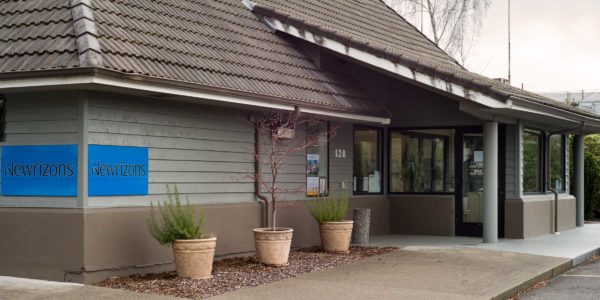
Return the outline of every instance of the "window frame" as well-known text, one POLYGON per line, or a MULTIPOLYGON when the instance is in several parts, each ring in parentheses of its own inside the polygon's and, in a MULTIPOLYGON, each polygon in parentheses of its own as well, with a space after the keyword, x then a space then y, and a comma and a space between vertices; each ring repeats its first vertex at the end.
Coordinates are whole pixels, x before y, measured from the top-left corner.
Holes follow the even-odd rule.
MULTIPOLYGON (((550 147, 550 138, 553 136, 559 136, 561 140, 561 167, 562 173, 560 174, 562 181, 562 189, 556 191, 559 193, 567 193, 567 184, 566 179, 567 169, 566 171, 567 165, 566 163, 568 158, 566 157, 567 151, 567 134, 555 134, 551 136, 547 136, 547 146, 550 147)), ((549 176, 548 180, 551 180, 553 174, 545 174, 549 176)), ((551 167, 552 161, 549 162, 550 173, 551 173, 551 167)), ((549 185, 552 186, 552 182, 549 182, 549 185)), ((548 189, 546 193, 550 192, 548 189)), ((551 155, 549 159, 552 159, 551 155)), ((548 149, 548 153, 550 152, 548 149)))
MULTIPOLYGON (((387 189, 388 194, 397 195, 454 195, 456 192, 446 192, 448 191, 438 192, 433 191, 425 192, 414 192, 416 191, 404 192, 392 191, 392 178, 391 174, 392 152, 392 133, 410 133, 408 134, 403 134, 410 137, 416 137, 420 139, 425 138, 429 138, 433 139, 438 138, 442 139, 444 144, 444 167, 443 186, 445 187, 447 182, 446 173, 449 161, 449 147, 450 143, 449 141, 450 137, 446 136, 427 133, 415 132, 411 132, 409 131, 422 130, 451 129, 457 129, 454 127, 422 127, 418 128, 390 128, 388 131, 388 156, 387 160, 388 164, 387 169, 387 180, 388 184, 387 189)), ((432 152, 432 171, 435 163, 435 153, 432 152)), ((420 153, 423 149, 420 142, 419 151, 420 153)), ((432 150, 434 149, 432 142, 432 150)))
POLYGON ((353 195, 384 195, 384 185, 383 187, 385 173, 384 166, 384 129, 380 127, 371 126, 363 125, 354 125, 352 133, 352 176, 351 189, 353 195), (378 134, 378 139, 379 157, 378 162, 380 173, 380 192, 376 193, 372 193, 361 191, 355 190, 354 184, 355 172, 355 162, 356 154, 354 150, 356 142, 356 130, 376 130, 378 134))
MULTIPOLYGON (((325 194, 321 195, 322 194, 316 195, 308 195, 307 182, 308 184, 308 174, 306 174, 306 170, 308 166, 306 161, 305 172, 304 195, 306 198, 325 197, 329 196, 331 184, 330 183, 330 167, 331 169, 330 160, 331 162, 330 155, 330 137, 331 139, 330 130, 330 122, 323 120, 316 120, 320 123, 325 123, 326 145, 326 156, 327 160, 326 167, 327 165, 326 179, 327 183, 326 184, 326 189, 325 194)), ((305 128, 305 141, 308 136, 308 129, 310 125, 307 121, 305 128)), ((308 152, 310 147, 305 148, 305 159, 307 159, 308 152)), ((316 147, 320 147, 320 145, 316 147)))
POLYGON ((525 175, 524 168, 525 170, 524 151, 525 153, 524 144, 524 137, 522 137, 523 145, 523 154, 521 158, 523 171, 522 178, 522 185, 523 195, 537 195, 546 194, 547 190, 545 185, 546 175, 546 164, 547 156, 546 152, 547 146, 546 141, 547 139, 545 130, 538 129, 531 127, 524 127, 522 132, 522 136, 527 132, 535 134, 539 134, 540 139, 539 140, 538 152, 539 156, 540 164, 539 170, 540 174, 538 181, 540 188, 538 191, 528 192, 525 191, 525 175))

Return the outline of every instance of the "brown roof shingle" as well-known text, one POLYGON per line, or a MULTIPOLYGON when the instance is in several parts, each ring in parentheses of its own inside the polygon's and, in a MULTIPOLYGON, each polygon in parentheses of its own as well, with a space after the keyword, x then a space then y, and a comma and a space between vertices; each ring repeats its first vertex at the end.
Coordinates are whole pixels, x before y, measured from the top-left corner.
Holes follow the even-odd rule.
POLYGON ((594 118, 599 118, 596 114, 491 79, 469 71, 464 68, 390 8, 381 0, 308 0, 298 1, 276 0, 253 0, 254 12, 261 16, 272 17, 296 25, 308 31, 312 31, 346 44, 390 59, 416 70, 473 88, 500 100, 505 100, 511 97, 545 106, 557 108, 594 118))
MULTIPOLYGON (((285 37, 274 34, 251 12, 247 10, 239 0, 152 0, 92 0, 93 17, 101 59, 95 67, 126 73, 210 87, 273 97, 289 103, 378 116, 387 116, 386 112, 372 101, 367 93, 352 78, 324 72, 294 43, 285 37)), ((73 19, 70 1, 29 0, 0 2, 0 72, 29 71, 53 68, 75 68, 85 66, 80 60, 73 24, 73 19)))

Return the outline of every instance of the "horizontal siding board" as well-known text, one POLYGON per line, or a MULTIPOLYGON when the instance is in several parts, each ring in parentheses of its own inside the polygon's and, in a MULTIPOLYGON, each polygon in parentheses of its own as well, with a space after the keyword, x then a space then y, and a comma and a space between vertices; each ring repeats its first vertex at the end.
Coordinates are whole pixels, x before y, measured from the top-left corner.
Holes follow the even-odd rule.
POLYGON ((149 175, 149 183, 170 183, 174 182, 181 183, 226 183, 230 182, 243 183, 252 183, 251 173, 237 173, 215 172, 151 172, 149 175))
POLYGON ((207 151, 197 150, 162 149, 153 148, 149 150, 149 159, 156 160, 169 160, 173 161, 177 160, 196 161, 219 162, 254 162, 254 155, 246 153, 224 152, 207 151))
POLYGON ((249 162, 248 163, 230 162, 223 162, 216 164, 212 162, 186 161, 177 161, 155 160, 149 162, 149 169, 151 173, 157 171, 187 172, 199 171, 204 172, 217 172, 240 173, 254 172, 254 164, 249 162))
POLYGON ((75 133, 56 133, 54 134, 7 134, 5 144, 10 145, 47 145, 70 144, 78 144, 78 135, 75 133))
POLYGON ((78 120, 78 111, 76 107, 56 107, 46 108, 42 110, 34 109, 30 108, 18 109, 10 109, 11 113, 6 115, 6 122, 19 121, 41 121, 64 120, 78 120))
POLYGON ((118 110, 114 110, 103 108, 90 108, 89 117, 92 120, 99 120, 126 123, 132 123, 154 125, 180 127, 189 128, 208 129, 232 131, 253 133, 255 128, 248 122, 238 121, 234 118, 227 120, 211 119, 201 115, 192 117, 184 116, 179 116, 140 112, 132 113, 130 111, 118 110))
POLYGON ((7 122, 5 132, 7 134, 34 134, 41 133, 39 134, 54 133, 78 133, 78 120, 64 120, 42 121, 33 121, 29 120, 31 121, 7 122))
MULTIPOLYGON (((177 183, 178 191, 185 194, 194 193, 196 194, 201 193, 254 193, 254 183, 177 183)), ((149 183, 149 193, 154 195, 159 194, 166 194, 166 184, 149 183)))
POLYGON ((254 142, 254 135, 250 133, 233 132, 229 131, 206 129, 180 128, 164 126, 129 123, 122 123, 97 120, 90 120, 89 125, 89 131, 96 133, 112 133, 142 136, 158 136, 184 138, 205 139, 210 140, 225 141, 254 142))
POLYGON ((194 150, 219 151, 246 153, 250 153, 254 154, 254 144, 248 142, 226 141, 217 141, 197 139, 193 139, 166 137, 142 136, 137 136, 117 134, 97 133, 89 133, 89 140, 90 144, 102 144, 100 143, 115 145, 138 146, 147 146, 151 148, 171 149, 194 150))
MULTIPOLYGON (((155 204, 161 201, 167 200, 167 195, 148 195, 150 196, 104 197, 90 197, 88 201, 90 207, 119 207, 142 206, 148 206, 152 203, 155 204)), ((206 204, 229 203, 254 202, 256 199, 254 193, 211 193, 207 194, 179 194, 184 199, 189 200, 191 204, 206 204)))

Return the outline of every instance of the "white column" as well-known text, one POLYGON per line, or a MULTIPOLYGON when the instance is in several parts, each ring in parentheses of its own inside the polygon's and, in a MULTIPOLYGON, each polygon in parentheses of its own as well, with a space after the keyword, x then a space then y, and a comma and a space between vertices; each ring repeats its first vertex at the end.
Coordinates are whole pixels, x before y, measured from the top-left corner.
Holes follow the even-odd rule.
POLYGON ((494 121, 489 121, 484 123, 484 180, 484 199, 483 208, 484 212, 483 219, 483 237, 484 243, 495 243, 498 239, 498 152, 498 123, 494 121))
POLYGON ((576 224, 579 228, 584 225, 584 158, 584 135, 575 135, 574 138, 574 172, 573 185, 574 189, 573 193, 576 198, 576 224))

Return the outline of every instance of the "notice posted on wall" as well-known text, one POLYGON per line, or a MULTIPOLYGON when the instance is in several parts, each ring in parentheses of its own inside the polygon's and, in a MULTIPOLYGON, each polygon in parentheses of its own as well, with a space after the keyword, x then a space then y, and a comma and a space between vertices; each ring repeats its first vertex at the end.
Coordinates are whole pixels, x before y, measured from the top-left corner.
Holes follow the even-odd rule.
POLYGON ((307 192, 307 196, 318 196, 319 194, 319 177, 307 177, 307 185, 306 190, 307 192))
POLYGON ((307 176, 310 177, 318 177, 319 175, 319 167, 320 159, 319 154, 307 154, 307 176))
POLYGON ((368 180, 369 178, 368 187, 368 192, 371 193, 377 193, 381 192, 380 176, 379 171, 374 171, 374 173, 369 175, 368 180))
POLYGON ((363 176, 363 192, 369 192, 369 176, 365 176, 364 178, 363 176))
POLYGON ((474 151, 474 162, 483 162, 484 160, 484 152, 482 151, 474 151))

